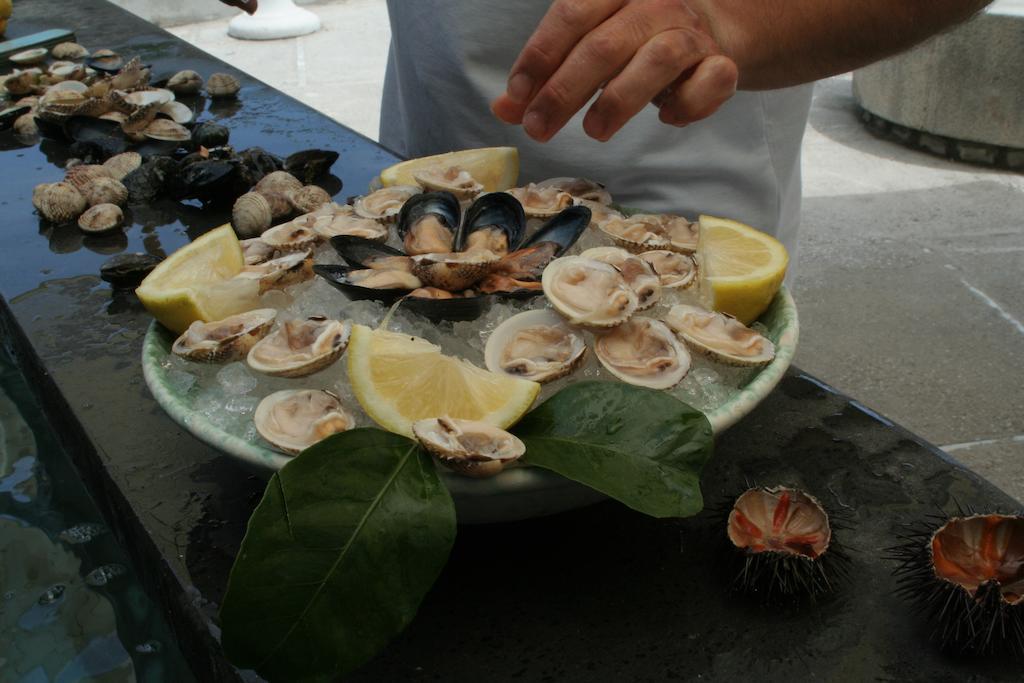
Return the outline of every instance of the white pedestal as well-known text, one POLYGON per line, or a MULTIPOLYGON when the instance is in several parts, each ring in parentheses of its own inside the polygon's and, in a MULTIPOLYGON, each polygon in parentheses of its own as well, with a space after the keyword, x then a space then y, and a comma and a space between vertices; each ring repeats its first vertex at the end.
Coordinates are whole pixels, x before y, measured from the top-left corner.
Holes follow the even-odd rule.
POLYGON ((312 33, 320 29, 321 23, 317 15, 305 9, 296 6, 292 0, 259 0, 258 9, 254 15, 241 13, 229 22, 228 35, 235 38, 246 40, 268 40, 294 37, 312 33))

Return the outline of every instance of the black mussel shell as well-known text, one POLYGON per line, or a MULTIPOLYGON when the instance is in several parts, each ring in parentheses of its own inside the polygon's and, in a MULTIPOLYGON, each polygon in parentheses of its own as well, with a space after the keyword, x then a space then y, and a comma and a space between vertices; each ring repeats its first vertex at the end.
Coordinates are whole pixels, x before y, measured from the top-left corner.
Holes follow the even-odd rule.
POLYGON ((284 162, 281 158, 259 147, 254 147, 243 150, 238 154, 238 158, 242 165, 243 175, 251 188, 265 176, 276 171, 283 170, 284 162))
POLYGON ((519 248, 526 248, 544 241, 554 242, 559 245, 559 250, 555 252, 555 257, 559 257, 572 247, 579 238, 586 230, 591 220, 591 210, 584 206, 574 206, 566 209, 553 217, 522 243, 519 248))
POLYGON ((326 173, 339 157, 339 153, 331 150, 310 149, 293 153, 284 160, 284 170, 301 180, 305 184, 311 184, 318 178, 326 173))
POLYGON ((100 270, 100 278, 116 287, 131 288, 138 286, 147 275, 160 263, 161 259, 148 254, 140 253, 124 253, 112 257, 102 264, 100 270))
POLYGON ((331 245, 342 258, 353 268, 365 268, 365 261, 369 258, 376 256, 405 256, 404 252, 393 248, 374 240, 352 236, 333 236, 330 240, 331 245))
POLYGON ((55 120, 37 115, 34 117, 39 132, 42 137, 60 141, 67 141, 67 137, 65 133, 62 120, 55 120))
POLYGON ((153 157, 173 157, 184 156, 184 151, 179 147, 180 143, 175 141, 158 140, 148 138, 145 140, 135 145, 132 149, 138 153, 145 159, 153 157), (183 152, 179 155, 179 151, 183 152))
POLYGON ((347 276, 350 271, 358 269, 345 266, 318 264, 313 267, 314 272, 352 300, 375 300, 387 305, 408 294, 410 290, 406 289, 382 289, 362 287, 348 282, 347 276))
POLYGON ((399 215, 397 230, 399 237, 404 240, 405 236, 413 226, 426 215, 433 214, 452 231, 454 237, 458 230, 460 223, 461 210, 459 200, 452 194, 448 192, 428 192, 415 195, 404 204, 399 215))
POLYGON ((193 129, 192 134, 192 140, 195 145, 210 148, 223 146, 227 144, 230 136, 230 132, 228 128, 212 122, 205 122, 197 124, 193 129))
POLYGON ((19 117, 31 111, 31 107, 26 106, 14 107, 10 107, 0 111, 0 131, 9 129, 19 117))
POLYGON ((207 160, 186 165, 181 171, 182 192, 178 199, 198 199, 204 202, 217 203, 230 203, 247 190, 249 186, 243 178, 240 169, 240 164, 229 161, 213 161, 207 160))
POLYGON ((492 302, 491 297, 483 295, 471 297, 460 297, 449 299, 433 299, 413 297, 408 297, 403 300, 402 308, 412 311, 434 322, 445 320, 450 321, 469 321, 477 319, 489 309, 492 302))
POLYGON ((98 149, 105 158, 121 153, 127 150, 130 144, 120 124, 115 121, 86 116, 77 115, 68 117, 64 124, 64 129, 66 137, 75 142, 91 145, 93 149, 98 149))
POLYGON ((465 248, 469 235, 476 230, 494 226, 504 230, 508 239, 508 251, 514 251, 519 248, 525 233, 526 219, 521 203, 513 196, 504 192, 494 192, 483 195, 474 201, 467 210, 455 240, 455 251, 461 251, 465 248))
POLYGON ((85 65, 98 71, 108 74, 117 74, 125 64, 124 59, 119 55, 113 54, 96 57, 90 57, 85 60, 85 65))
POLYGON ((145 203, 164 196, 171 197, 179 197, 183 191, 181 183, 181 172, 178 162, 167 156, 155 156, 144 161, 142 165, 123 178, 122 182, 128 190, 130 201, 134 203, 145 203))

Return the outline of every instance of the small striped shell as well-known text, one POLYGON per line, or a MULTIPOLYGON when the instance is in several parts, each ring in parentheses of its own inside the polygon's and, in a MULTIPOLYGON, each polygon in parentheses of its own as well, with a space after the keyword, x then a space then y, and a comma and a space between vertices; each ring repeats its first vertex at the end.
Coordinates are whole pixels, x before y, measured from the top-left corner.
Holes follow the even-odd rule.
POLYGON ((101 204, 113 204, 121 207, 127 202, 129 194, 128 189, 120 181, 110 177, 97 177, 83 187, 81 192, 91 207, 101 204))
POLYGON ((59 182, 51 184, 41 192, 38 198, 38 208, 41 214, 48 220, 55 223, 67 223, 75 219, 87 209, 87 202, 80 192, 71 184, 66 182, 59 182))
POLYGON ((231 223, 237 233, 243 238, 259 236, 271 226, 273 218, 270 204, 266 198, 257 192, 250 192, 242 195, 235 201, 232 211, 231 223))
POLYGON ((142 158, 140 154, 132 151, 128 151, 111 157, 104 162, 103 165, 114 179, 121 180, 130 173, 141 166, 142 162, 142 158))

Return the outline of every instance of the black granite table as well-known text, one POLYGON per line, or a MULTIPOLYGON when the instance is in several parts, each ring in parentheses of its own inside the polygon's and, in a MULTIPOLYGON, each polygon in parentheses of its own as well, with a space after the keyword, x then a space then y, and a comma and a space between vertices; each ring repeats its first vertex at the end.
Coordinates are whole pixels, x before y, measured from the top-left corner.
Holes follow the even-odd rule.
MULTIPOLYGON (((1018 667, 1006 660, 957 658, 940 654, 928 640, 928 628, 893 594, 892 564, 882 555, 904 524, 958 504, 988 511, 1013 509, 1013 500, 924 441, 794 368, 761 406, 720 438, 702 484, 710 510, 690 520, 652 520, 612 502, 529 522, 461 528, 450 562, 410 628, 353 679, 371 681, 423 680, 622 681, 683 679, 956 681, 1020 679, 1018 667), (847 518, 845 541, 853 560, 849 580, 835 599, 802 609, 767 610, 726 594, 712 558, 723 533, 713 506, 744 489, 747 483, 802 485, 847 518)), ((144 386, 140 365, 141 341, 150 319, 132 294, 114 293, 97 276, 99 265, 111 254, 126 250, 163 255, 226 220, 226 212, 167 202, 131 207, 132 225, 122 237, 84 238, 75 227, 48 227, 33 213, 30 200, 33 185, 58 179, 67 153, 57 142, 20 148, 9 134, 0 134, 0 334, 22 363, 54 427, 158 601, 200 680, 231 681, 239 677, 218 648, 216 610, 248 516, 262 493, 264 480, 188 435, 163 414, 144 386)), ((226 121, 236 149, 259 145, 279 154, 309 147, 328 147, 342 153, 333 171, 345 185, 338 196, 359 192, 394 155, 265 85, 246 77, 237 103, 208 107, 203 117, 226 121)), ((25 0, 18 3, 9 36, 58 27, 73 29, 84 45, 140 55, 162 73, 188 67, 205 74, 232 68, 102 0, 25 0)))

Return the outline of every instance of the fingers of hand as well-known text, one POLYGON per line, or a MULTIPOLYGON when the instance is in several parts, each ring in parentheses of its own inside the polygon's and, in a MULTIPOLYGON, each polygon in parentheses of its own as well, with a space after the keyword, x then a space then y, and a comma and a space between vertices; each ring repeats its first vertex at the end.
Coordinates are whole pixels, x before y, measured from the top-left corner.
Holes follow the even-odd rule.
POLYGON ((616 12, 626 0, 555 0, 523 49, 511 70, 506 93, 511 103, 519 103, 524 110, 536 92, 558 68, 582 38, 616 12))
POLYGON ((713 55, 700 62, 690 77, 685 80, 673 91, 660 101, 659 119, 664 123, 677 126, 683 126, 710 116, 736 92, 738 77, 737 65, 730 58, 720 55, 713 55))
POLYGON ((681 73, 700 61, 713 48, 706 36, 690 29, 677 29, 657 34, 641 47, 620 74, 607 83, 598 99, 587 113, 583 125, 587 134, 596 139, 606 141, 677 79, 681 73))

